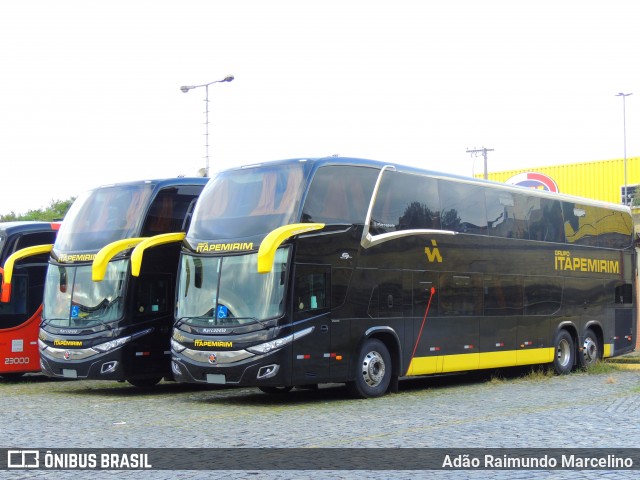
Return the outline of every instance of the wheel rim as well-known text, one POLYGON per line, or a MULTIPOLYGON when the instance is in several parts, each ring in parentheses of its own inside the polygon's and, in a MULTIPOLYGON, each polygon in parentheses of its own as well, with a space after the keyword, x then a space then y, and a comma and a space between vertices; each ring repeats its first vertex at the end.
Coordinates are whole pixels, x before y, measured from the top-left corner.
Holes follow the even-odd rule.
POLYGON ((385 365, 383 357, 377 351, 371 351, 364 356, 362 372, 364 382, 371 387, 376 387, 381 383, 385 375, 385 365))
POLYGON ((560 340, 557 346, 557 359, 559 364, 564 367, 568 365, 570 361, 571 357, 571 353, 570 346, 569 342, 564 338, 560 340))
POLYGON ((585 363, 590 364, 595 363, 598 357, 597 345, 595 341, 591 337, 587 337, 584 342, 583 347, 583 352, 582 352, 585 363))

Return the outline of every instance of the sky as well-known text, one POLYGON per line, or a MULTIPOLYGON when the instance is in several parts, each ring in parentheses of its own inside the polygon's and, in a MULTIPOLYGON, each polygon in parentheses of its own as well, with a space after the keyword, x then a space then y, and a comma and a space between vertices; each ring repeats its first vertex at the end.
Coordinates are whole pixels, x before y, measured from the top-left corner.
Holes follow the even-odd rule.
POLYGON ((100 185, 124 181, 194 175, 206 165, 205 87, 182 93, 179 86, 207 84, 233 74, 234 81, 209 86, 209 167, 212 174, 221 169, 278 159, 335 155, 368 158, 464 175, 482 174, 483 156, 474 157, 466 150, 488 148, 488 172, 561 164, 623 158, 626 119, 626 157, 640 156, 640 4, 635 0, 438 0, 7 0, 0 3, 0 214, 38 209, 100 185), (625 99, 625 115, 621 93, 635 93, 625 99))

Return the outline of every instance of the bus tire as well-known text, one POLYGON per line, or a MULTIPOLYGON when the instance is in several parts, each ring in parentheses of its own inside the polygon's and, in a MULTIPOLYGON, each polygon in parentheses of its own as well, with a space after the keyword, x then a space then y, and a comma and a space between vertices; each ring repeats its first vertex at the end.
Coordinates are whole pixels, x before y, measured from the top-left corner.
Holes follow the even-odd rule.
POLYGON ((291 386, 275 387, 277 386, 260 386, 259 389, 260 390, 264 393, 274 395, 280 395, 285 394, 291 391, 293 387, 291 386))
POLYGON ((148 378, 128 379, 127 378, 127 382, 136 387, 141 388, 148 388, 153 387, 159 383, 162 379, 162 377, 152 377, 148 378))
POLYGON ((592 329, 588 329, 585 334, 585 336, 580 353, 578 355, 578 361, 581 368, 588 368, 595 365, 600 359, 600 347, 598 337, 592 329))
POLYGON ((557 374, 562 375, 570 373, 575 363, 575 348, 573 339, 567 330, 561 330, 555 335, 554 346, 554 356, 553 365, 557 374))
POLYGON ((354 381, 347 383, 347 388, 352 396, 359 398, 372 398, 379 397, 385 394, 389 386, 392 374, 392 369, 391 358, 388 350, 384 343, 377 339, 369 339, 364 342, 359 353, 356 365, 355 376, 354 381))

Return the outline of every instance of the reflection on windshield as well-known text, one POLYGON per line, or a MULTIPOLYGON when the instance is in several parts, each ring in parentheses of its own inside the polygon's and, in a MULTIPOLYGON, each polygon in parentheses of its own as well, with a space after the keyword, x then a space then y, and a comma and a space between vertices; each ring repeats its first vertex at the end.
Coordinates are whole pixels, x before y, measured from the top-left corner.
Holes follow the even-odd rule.
POLYGON ((117 320, 122 316, 124 303, 123 295, 128 264, 129 260, 120 260, 109 263, 104 280, 100 282, 91 281, 91 265, 77 266, 63 266, 49 265, 46 278, 43 313, 43 320, 53 326, 62 326, 85 327, 117 320))
POLYGON ((183 254, 180 274, 177 317, 189 324, 197 326, 208 326, 217 325, 230 326, 251 323, 277 317, 284 313, 285 276, 289 248, 282 248, 277 251, 272 272, 265 274, 257 274, 257 254, 223 257, 195 257, 183 254))
POLYGON ((199 199, 188 234, 192 239, 211 239, 244 238, 267 233, 278 227, 295 221, 301 194, 304 189, 303 181, 303 168, 301 164, 293 164, 284 166, 261 167, 223 172, 215 176, 204 189, 199 199))
POLYGON ((135 237, 140 230, 140 223, 144 217, 144 211, 149 203, 154 186, 146 183, 135 185, 120 185, 108 187, 104 187, 84 193, 73 204, 59 230, 54 247, 55 251, 85 251, 98 250, 109 243, 119 239, 135 237))

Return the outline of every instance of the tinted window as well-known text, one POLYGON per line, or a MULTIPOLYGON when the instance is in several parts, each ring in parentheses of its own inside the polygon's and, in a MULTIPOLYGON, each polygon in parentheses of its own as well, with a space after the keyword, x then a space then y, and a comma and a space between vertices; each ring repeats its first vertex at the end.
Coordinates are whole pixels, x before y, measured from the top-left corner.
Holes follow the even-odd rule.
POLYGON ((563 216, 560 202, 555 200, 532 196, 528 198, 529 226, 530 239, 551 242, 565 242, 563 216))
POLYGON ((161 190, 153 201, 149 209, 142 232, 142 236, 152 236, 164 233, 177 232, 183 231, 184 221, 193 201, 197 198, 203 186, 181 186, 179 187, 171 187, 161 190))
POLYGON ((100 188, 87 192, 76 199, 62 222, 55 244, 55 249, 61 252, 98 250, 107 244, 116 240, 137 236, 154 188, 152 184, 129 185, 126 184, 100 188))
POLYGON ((373 209, 370 230, 373 235, 410 229, 439 229, 440 227, 437 181, 428 177, 390 171, 384 172, 373 209))
POLYGON ((294 298, 294 312, 306 312, 329 308, 329 298, 327 294, 329 287, 329 271, 328 267, 320 265, 316 266, 312 265, 296 265, 296 274, 294 298))
POLYGON ((303 167, 299 162, 286 165, 267 165, 259 167, 232 170, 221 172, 211 179, 198 199, 189 230, 189 239, 234 239, 267 233, 280 226, 295 222, 299 207, 300 198, 305 187, 303 167))
POLYGON ((302 222, 364 224, 371 196, 379 171, 378 169, 348 166, 327 166, 319 168, 314 176, 304 204, 302 222))
POLYGON ((586 206, 568 202, 563 202, 564 227, 567 243, 597 246, 597 208, 590 206, 586 206))
POLYGON ((633 232, 633 224, 631 216, 627 213, 618 211, 607 211, 605 215, 601 216, 600 220, 597 227, 598 237, 598 243, 600 247, 617 248, 626 248, 630 246, 631 242, 631 236, 633 232))
POLYGON ((524 197, 510 192, 504 192, 497 190, 487 189, 485 193, 487 217, 488 221, 488 234, 494 236, 508 238, 529 239, 526 218, 526 203, 524 197))
POLYGON ((476 234, 486 234, 487 228, 487 218, 485 207, 484 189, 481 187, 463 183, 459 183, 443 180, 439 180, 439 188, 441 207, 441 222, 443 230, 450 230, 460 232, 476 234))

